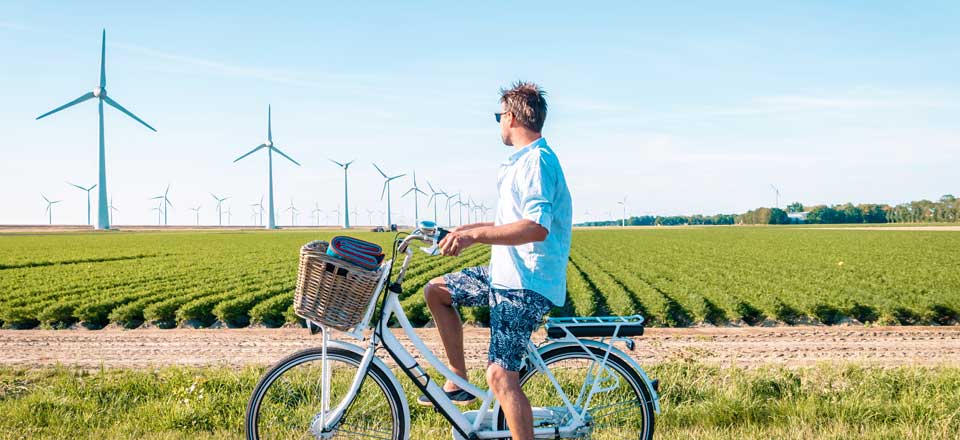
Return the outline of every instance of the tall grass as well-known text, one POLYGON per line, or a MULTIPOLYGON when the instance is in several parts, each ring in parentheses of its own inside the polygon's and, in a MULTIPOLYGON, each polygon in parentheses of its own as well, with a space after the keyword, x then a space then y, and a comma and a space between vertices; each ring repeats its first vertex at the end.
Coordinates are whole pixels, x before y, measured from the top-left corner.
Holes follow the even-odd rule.
MULTIPOLYGON (((960 367, 918 368, 908 367, 884 368, 850 364, 827 364, 797 369, 774 367, 746 369, 677 362, 649 367, 648 373, 661 380, 663 414, 657 420, 657 438, 725 439, 736 438, 878 438, 955 439, 960 431, 960 367)), ((96 439, 109 438, 181 439, 208 438, 241 438, 244 404, 264 367, 217 367, 199 368, 167 367, 150 370, 108 370, 86 371, 63 367, 39 369, 0 368, 0 438, 96 439)), ((413 405, 413 439, 450 439, 449 428, 438 413, 413 405)), ((401 377, 409 400, 418 396, 409 381, 401 377)), ((472 381, 482 383, 482 372, 476 371, 472 381)))

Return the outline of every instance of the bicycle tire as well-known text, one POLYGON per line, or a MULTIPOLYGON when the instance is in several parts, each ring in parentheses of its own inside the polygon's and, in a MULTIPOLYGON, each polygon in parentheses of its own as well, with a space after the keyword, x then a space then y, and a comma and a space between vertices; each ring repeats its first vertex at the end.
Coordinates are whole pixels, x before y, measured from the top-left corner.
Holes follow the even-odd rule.
MULTIPOLYGON (((261 437, 258 424, 263 401, 271 386, 284 374, 298 366, 310 361, 320 361, 322 354, 321 348, 309 348, 289 355, 277 362, 267 370, 258 382, 247 405, 244 426, 247 440, 274 440, 271 438, 261 437)), ((384 437, 394 440, 404 440, 408 438, 408 428, 402 413, 403 407, 399 393, 393 384, 388 373, 372 362, 364 376, 361 391, 366 384, 368 380, 372 380, 382 393, 390 409, 392 416, 391 435, 384 437)), ((346 349, 330 346, 327 350, 327 360, 343 362, 358 368, 362 358, 361 354, 346 349)), ((357 402, 352 402, 345 412, 344 418, 350 417, 351 410, 357 402)), ((342 436, 338 434, 333 435, 333 439, 348 438, 353 438, 348 436, 342 436)), ((308 430, 310 426, 305 426, 304 431, 308 430)), ((337 406, 335 401, 332 406, 337 406)))

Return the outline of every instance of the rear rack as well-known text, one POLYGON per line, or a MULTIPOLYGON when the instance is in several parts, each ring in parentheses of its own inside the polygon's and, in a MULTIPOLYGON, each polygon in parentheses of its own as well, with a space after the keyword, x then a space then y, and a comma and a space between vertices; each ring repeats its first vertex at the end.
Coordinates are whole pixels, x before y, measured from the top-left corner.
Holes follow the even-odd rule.
POLYGON ((622 337, 639 336, 643 334, 644 329, 643 324, 645 319, 640 315, 625 316, 579 317, 564 317, 548 318, 545 327, 549 339, 561 339, 568 336, 579 337, 622 337))

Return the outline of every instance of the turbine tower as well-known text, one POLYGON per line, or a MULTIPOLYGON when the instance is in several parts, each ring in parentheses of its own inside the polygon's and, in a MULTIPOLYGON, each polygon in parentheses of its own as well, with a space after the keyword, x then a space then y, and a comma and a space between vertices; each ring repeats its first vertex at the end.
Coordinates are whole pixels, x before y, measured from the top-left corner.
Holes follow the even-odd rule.
POLYGON ((226 211, 226 212, 228 219, 228 227, 231 223, 232 213, 230 207, 228 207, 226 211))
POLYGON ((251 204, 251 207, 253 207, 256 213, 257 209, 259 209, 259 223, 256 218, 254 218, 254 222, 258 225, 262 226, 263 224, 263 210, 264 212, 263 203, 263 196, 261 196, 260 201, 257 203, 251 204))
POLYGON ((389 229, 392 224, 391 220, 390 211, 391 207, 390 186, 390 182, 401 177, 405 176, 405 174, 402 174, 390 177, 385 173, 374 163, 372 164, 383 177, 385 179, 383 188, 381 194, 381 201, 385 193, 387 197, 387 225, 389 229))
POLYGON ((344 163, 328 159, 342 168, 344 173, 344 204, 345 210, 343 227, 346 229, 350 228, 349 214, 348 193, 348 180, 347 178, 348 168, 354 161, 354 160, 344 163))
POLYGON ((446 195, 446 208, 448 215, 448 227, 453 225, 452 224, 451 201, 455 198, 459 196, 459 193, 451 195, 446 195))
POLYGON ((201 206, 202 205, 198 205, 195 207, 190 209, 194 211, 196 215, 196 225, 199 226, 199 213, 201 206))
POLYGON ((274 146, 272 139, 272 110, 268 104, 268 136, 266 142, 256 147, 247 153, 234 160, 234 163, 248 156, 261 149, 266 148, 268 153, 268 178, 269 182, 268 187, 269 194, 268 205, 268 217, 269 223, 267 229, 276 229, 274 201, 273 180, 273 161, 272 156, 274 151, 298 166, 301 165, 293 159, 274 146))
POLYGON ((298 211, 294 205, 292 198, 291 201, 290 206, 284 211, 286 212, 290 212, 291 214, 291 226, 295 226, 295 217, 299 211, 298 211))
POLYGON ((316 226, 320 226, 320 216, 323 211, 319 206, 319 202, 315 202, 315 209, 313 209, 310 213, 315 215, 316 221, 316 226))
POLYGON ((431 191, 431 195, 428 201, 428 207, 432 203, 434 206, 434 222, 437 223, 438 221, 437 209, 437 205, 435 201, 436 197, 440 195, 447 195, 442 190, 438 191, 431 185, 429 181, 427 181, 428 187, 431 191))
POLYGON ((114 223, 113 211, 119 212, 119 210, 113 205, 112 200, 112 195, 109 200, 109 206, 108 206, 110 213, 109 219, 112 226, 114 223))
POLYGON ((45 197, 45 195, 41 194, 42 197, 46 203, 46 208, 44 213, 49 215, 48 216, 48 224, 52 225, 52 205, 61 202, 61 200, 52 201, 45 197))
POLYGON ((618 204, 623 206, 623 212, 622 227, 625 227, 626 212, 627 204, 626 206, 626 201, 627 197, 625 195, 623 199, 624 200, 616 202, 618 203, 618 204))
POLYGON ((98 218, 97 229, 109 229, 110 227, 106 178, 103 106, 104 102, 125 114, 155 132, 154 128, 126 109, 108 96, 106 88, 105 59, 105 28, 102 35, 100 74, 99 85, 89 92, 70 102, 37 117, 38 120, 80 103, 94 98, 98 98, 99 120, 99 154, 98 207, 98 218))
POLYGON ((68 182, 68 184, 86 192, 87 198, 87 224, 90 225, 91 223, 91 212, 90 195, 90 191, 98 185, 95 184, 87 188, 68 182))
POLYGON ((168 196, 170 186, 169 183, 163 194, 150 198, 154 200, 160 199, 160 208, 163 214, 163 225, 165 226, 169 223, 167 222, 168 216, 168 207, 172 207, 172 203, 169 201, 168 196))
POLYGON ((221 198, 216 195, 212 193, 211 192, 211 196, 217 201, 218 223, 219 226, 222 226, 222 202, 230 198, 229 196, 221 198))
POLYGON ((418 202, 418 194, 428 195, 424 191, 420 190, 417 183, 415 169, 413 172, 413 186, 400 197, 404 197, 413 192, 414 197, 415 209, 415 225, 419 225, 418 202))

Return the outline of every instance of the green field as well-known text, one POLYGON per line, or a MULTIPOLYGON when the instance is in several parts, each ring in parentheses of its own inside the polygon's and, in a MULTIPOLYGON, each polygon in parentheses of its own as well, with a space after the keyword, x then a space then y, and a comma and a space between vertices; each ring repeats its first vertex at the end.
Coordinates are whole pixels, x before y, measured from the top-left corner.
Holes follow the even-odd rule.
MULTIPOLYGON (((656 420, 657 438, 721 439, 740 438, 845 439, 849 438, 910 439, 953 439, 960 430, 960 368, 886 368, 836 364, 797 369, 774 368, 746 369, 673 362, 649 367, 648 372, 661 380, 663 414, 656 420)), ((128 438, 151 439, 241 439, 244 406, 263 368, 250 366, 239 370, 227 367, 190 368, 168 367, 151 370, 106 370, 90 372, 71 369, 0 369, 0 438, 79 439, 128 438)), ((449 427, 438 413, 411 403, 413 426, 412 439, 450 439, 449 427)), ((418 396, 409 380, 402 380, 408 400, 418 396)), ((477 370, 472 382, 483 383, 483 372, 477 370)))
MULTIPOLYGON (((897 324, 956 324, 960 302, 960 233, 937 231, 878 231, 756 227, 575 230, 568 274, 568 303, 552 315, 644 314, 652 325, 683 326, 704 322, 720 325, 732 322, 750 325, 817 322, 832 324, 854 319, 866 323, 897 324)), ((92 329, 107 325, 208 326, 218 322, 230 326, 260 325, 277 326, 296 321, 291 309, 299 245, 314 239, 330 239, 334 231, 213 231, 209 232, 127 232, 0 235, 0 322, 5 328, 64 327, 79 323, 92 329)), ((403 301, 410 318, 419 325, 429 320, 421 288, 431 278, 464 266, 485 264, 489 258, 489 248, 478 245, 457 258, 431 257, 418 253, 405 284, 403 301)), ((387 245, 393 234, 350 231, 350 235, 387 245)), ((485 310, 464 310, 467 320, 482 322, 487 319, 485 310)))

